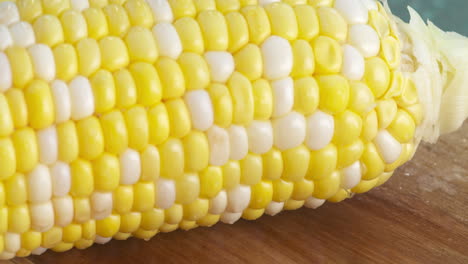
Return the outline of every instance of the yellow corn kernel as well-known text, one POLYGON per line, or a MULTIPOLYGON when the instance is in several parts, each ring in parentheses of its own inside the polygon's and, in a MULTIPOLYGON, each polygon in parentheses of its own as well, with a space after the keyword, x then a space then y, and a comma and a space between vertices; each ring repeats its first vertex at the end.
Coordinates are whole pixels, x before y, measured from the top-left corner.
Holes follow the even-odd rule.
POLYGON ((206 10, 216 10, 216 5, 215 0, 194 0, 194 4, 196 8, 198 14, 206 10))
POLYGON ((315 70, 315 58, 314 53, 310 45, 307 41, 303 40, 297 40, 292 44, 294 62, 293 67, 291 74, 292 77, 304 77, 309 76, 313 74, 315 70))
POLYGON ((42 234, 42 242, 41 247, 48 248, 54 247, 56 245, 62 241, 62 235, 63 233, 62 228, 54 226, 54 227, 43 233, 42 234))
POLYGON ((148 28, 152 26, 154 23, 154 21, 151 9, 147 2, 143 0, 127 0, 125 4, 125 8, 129 17, 130 23, 135 26, 140 26, 148 28))
POLYGON ((139 229, 132 233, 132 235, 136 237, 136 238, 143 239, 146 241, 147 241, 156 235, 159 231, 157 230, 146 230, 139 228, 139 229))
POLYGON ((169 136, 170 130, 170 126, 168 113, 165 104, 162 103, 155 106, 148 111, 149 133, 150 133, 149 138, 150 143, 154 145, 158 145, 165 141, 169 136))
POLYGON ((74 200, 73 198, 74 206, 73 204, 74 212, 74 221, 78 223, 83 223, 89 220, 91 216, 91 208, 90 203, 88 198, 75 198, 74 200))
POLYGON ((287 150, 283 152, 284 169, 282 179, 289 181, 294 182, 302 180, 305 176, 307 172, 309 164, 310 156, 310 152, 304 145, 300 145, 300 146, 287 150))
POLYGON ((372 92, 366 84, 361 82, 350 82, 350 86, 349 109, 361 115, 364 115, 374 108, 375 104, 375 100, 374 96, 372 92))
POLYGON ((128 134, 128 142, 129 147, 138 150, 142 150, 146 148, 148 144, 149 136, 149 132, 148 125, 149 127, 147 116, 145 108, 139 106, 135 106, 124 113, 125 120, 128 134))
POLYGON ((353 142, 347 145, 343 145, 338 147, 338 160, 337 167, 339 168, 343 168, 352 165, 352 164, 360 159, 364 151, 364 144, 361 139, 358 139, 353 142))
MULTIPOLYGON (((233 53, 237 51, 247 44, 249 40, 249 31, 247 23, 243 16, 237 12, 233 12, 226 14, 225 18, 228 30, 229 38, 228 36, 229 41, 228 50, 229 52, 233 53)), ((226 3, 229 1, 221 1, 220 2, 226 3)))
POLYGON ((29 251, 25 249, 22 248, 20 249, 16 252, 16 256, 19 257, 27 257, 31 255, 31 251, 29 251))
POLYGON ((238 161, 229 161, 222 167, 223 183, 223 188, 227 190, 231 189, 237 186, 240 182, 241 172, 240 165, 238 161))
POLYGON ((93 75, 90 81, 93 91, 95 103, 95 112, 100 113, 106 112, 114 108, 116 100, 115 89, 115 85, 113 77, 111 73, 105 70, 101 70, 93 75))
POLYGON ((96 221, 96 234, 101 236, 104 237, 111 237, 118 232, 120 225, 120 215, 114 214, 112 214, 104 219, 96 221))
POLYGON ((257 3, 257 0, 239 0, 241 8, 242 7, 254 5, 258 4, 257 3))
MULTIPOLYGON (((165 215, 165 223, 171 225, 177 225, 182 219, 183 215, 183 209, 182 205, 178 204, 174 204, 171 208, 167 209, 164 211, 165 215)), ((163 229, 164 225, 160 228, 164 233, 163 229)), ((176 227, 174 230, 178 227, 176 226, 176 227)))
POLYGON ((361 158, 361 161, 364 167, 362 179, 365 180, 370 180, 374 179, 384 172, 385 164, 380 155, 375 145, 371 142, 370 142, 365 145, 365 147, 364 152, 361 158))
POLYGON ((209 205, 209 200, 200 198, 197 198, 193 203, 187 204, 183 206, 183 218, 186 220, 192 221, 196 221, 204 216, 208 213, 209 205))
POLYGON ((379 124, 379 128, 384 129, 388 127, 392 122, 396 116, 397 115, 398 107, 394 100, 388 99, 390 100, 384 100, 377 102, 376 113, 377 111, 378 120, 379 124))
POLYGON ((255 220, 259 218, 264 214, 265 210, 264 208, 258 209, 257 209, 248 208, 244 210, 242 214, 242 218, 248 220, 255 220))
POLYGON ((188 111, 187 107, 182 99, 175 99, 165 103, 167 109, 170 127, 170 135, 177 138, 181 138, 185 136, 190 132, 191 126, 191 122, 190 115, 188 111))
POLYGON ((78 70, 79 74, 87 77, 91 75, 96 72, 99 68, 101 63, 101 58, 99 46, 95 39, 86 38, 88 39, 83 39, 77 43, 76 48, 77 53, 78 57, 78 66, 79 64, 78 70))
POLYGON ((385 183, 390 179, 393 174, 393 170, 392 172, 388 172, 384 173, 378 177, 378 181, 375 187, 377 187, 385 183))
POLYGON ((330 143, 329 145, 319 150, 313 151, 310 152, 310 158, 309 167, 306 178, 314 180, 320 180, 329 176, 335 169, 337 165, 338 155, 336 146, 330 143))
POLYGON ((220 217, 221 216, 217 215, 207 214, 207 215, 198 220, 197 223, 200 226, 210 227, 217 223, 219 221, 220 217))
POLYGON ((176 181, 176 202, 183 205, 186 204, 192 203, 199 196, 200 188, 200 184, 199 179, 197 174, 187 173, 186 173, 176 181))
POLYGON ((184 75, 187 90, 204 89, 209 85, 210 81, 210 72, 207 64, 203 57, 195 53, 184 53, 179 57, 178 62, 184 75))
POLYGON ((392 99, 392 98, 401 96, 403 91, 405 79, 401 71, 396 71, 392 73, 392 78, 390 86, 386 93, 385 93, 383 98, 386 99, 392 99))
POLYGON ((141 155, 141 180, 144 181, 154 181, 158 179, 159 178, 160 170, 160 159, 159 152, 157 148, 153 146, 150 146, 146 148, 146 149, 141 155))
POLYGON ((167 58, 160 58, 155 65, 160 77, 162 88, 162 99, 164 100, 176 98, 183 96, 185 89, 185 81, 183 73, 178 63, 174 60, 167 58))
POLYGON ((314 190, 314 182, 309 180, 303 179, 303 180, 295 182, 293 192, 291 198, 295 200, 305 200, 313 194, 314 190))
POLYGON ((256 209, 262 209, 266 208, 268 204, 272 201, 273 195, 273 185, 271 181, 260 181, 260 182, 256 184, 251 187, 251 197, 250 201, 249 208, 256 209))
POLYGON ((367 141, 371 141, 377 136, 378 130, 379 127, 377 114, 375 110, 372 110, 363 120, 363 125, 361 137, 365 140, 367 141))
POLYGON ((11 232, 17 233, 21 233, 25 232, 29 230, 31 224, 30 219, 29 210, 27 205, 23 203, 23 205, 16 206, 12 206, 8 208, 8 231, 11 232))
POLYGON ((70 250, 72 247, 73 249, 74 244, 72 243, 59 242, 51 248, 54 252, 64 252, 70 250))
POLYGON ((415 132, 416 126, 414 121, 410 115, 405 111, 400 109, 397 113, 396 116, 393 121, 387 129, 399 142, 404 143, 408 143, 413 139, 415 132))
POLYGON ((26 102, 28 106, 28 110, 29 122, 32 128, 36 129, 40 129, 45 128, 49 126, 53 123, 55 116, 53 100, 49 86, 46 82, 37 80, 32 82, 25 90, 25 96, 26 102))
POLYGON ((140 227, 146 230, 157 230, 164 222, 164 210, 154 208, 150 210, 142 213, 141 216, 141 222, 140 227))
POLYGON ((138 102, 144 106, 151 106, 161 101, 162 95, 162 89, 160 80, 157 72, 156 71, 155 67, 148 63, 138 62, 139 63, 132 64, 129 69, 132 74, 137 90, 138 98, 138 102))
POLYGON ((13 131, 14 127, 14 125, 11 113, 7 99, 3 93, 1 93, 0 96, 0 113, 3 113, 0 117, 0 136, 6 136, 10 135, 13 131))
POLYGON ((232 123, 233 109, 232 103, 231 96, 228 89, 225 85, 221 84, 211 84, 207 89, 210 95, 211 100, 213 105, 214 119, 215 124, 221 127, 227 127, 232 123))
POLYGON ((341 47, 337 41, 329 37, 323 36, 319 36, 312 41, 313 54, 315 54, 316 72, 326 74, 337 73, 341 71, 343 60, 343 52, 341 47))
POLYGON ((308 0, 308 3, 313 6, 315 7, 319 7, 324 6, 329 7, 333 5, 334 0, 308 0))
POLYGON ((90 247, 94 244, 94 240, 81 239, 77 241, 74 244, 74 246, 78 249, 85 249, 90 247))
POLYGON ((401 49, 398 40, 393 37, 388 37, 384 39, 383 39, 381 44, 382 50, 382 56, 391 69, 394 69, 400 65, 401 57, 401 49))
POLYGON ((240 161, 240 167, 241 171, 240 178, 240 183, 246 185, 254 185, 258 183, 262 178, 263 172, 263 165, 262 158, 260 155, 254 154, 249 153, 245 158, 240 161))
POLYGON ((273 99, 271 87, 269 82, 263 79, 260 79, 252 83, 252 89, 254 101, 254 116, 255 120, 269 120, 272 114, 273 108, 273 99))
POLYGON ((129 107, 136 104, 137 98, 137 90, 132 76, 130 72, 125 69, 117 71, 113 74, 115 87, 116 105, 117 108, 124 108, 129 107))
POLYGON ((327 199, 327 201, 331 202, 336 203, 340 202, 350 197, 350 193, 346 190, 342 189, 340 189, 335 195, 327 199))
POLYGON ((28 231, 21 234, 21 247, 27 250, 31 250, 35 249, 41 245, 42 237, 42 233, 34 231, 30 230, 32 231, 28 231))
POLYGON ((294 85, 294 93, 295 91, 294 100, 294 110, 305 115, 312 114, 317 108, 319 104, 319 88, 317 83, 315 79, 311 77, 306 77, 301 79, 295 80, 294 85))
POLYGON ((285 201, 284 208, 284 210, 296 210, 300 208, 304 205, 305 201, 299 201, 291 199, 285 201))
POLYGON ((424 114, 422 105, 420 104, 414 104, 416 105, 409 106, 405 108, 405 109, 411 116, 415 122, 416 125, 420 125, 422 122, 424 114))
POLYGON ((223 51, 227 49, 229 41, 228 36, 228 31, 226 23, 223 14, 215 10, 208 10, 200 13, 197 18, 198 23, 199 23, 204 40, 206 50, 223 51))
POLYGON ((385 94, 385 93, 389 87, 390 83, 390 72, 389 68, 383 59, 376 57, 366 60, 365 67, 366 70, 364 75, 364 79, 367 84, 377 98, 378 98, 385 94))
POLYGON ((210 199, 216 196, 220 192, 223 185, 223 176, 222 169, 219 167, 210 166, 205 169, 199 174, 200 180, 200 197, 210 199))
POLYGON ((122 186, 124 185, 117 187, 113 194, 113 207, 116 212, 120 214, 128 213, 132 209, 134 197, 133 190, 132 186, 122 186))
POLYGON ((128 233, 130 233, 135 231, 139 228, 141 221, 141 217, 142 219, 141 213, 137 212, 129 212, 131 213, 122 214, 121 217, 121 222, 119 230, 119 232, 128 233))
POLYGON ((64 35, 64 41, 70 43, 74 43, 86 37, 87 37, 87 27, 86 20, 80 12, 73 10, 66 10, 60 17, 61 22, 64 35))
POLYGON ((111 36, 107 36, 100 40, 99 44, 101 52, 101 59, 102 67, 110 71, 115 71, 119 69, 123 68, 127 66, 129 62, 129 56, 127 52, 127 49, 124 42, 120 38, 111 36))
POLYGON ((70 167, 71 171, 71 185, 70 194, 76 197, 86 197, 90 196, 94 188, 94 184, 93 173, 92 167, 89 161, 86 161, 81 159, 77 159, 71 163, 70 167))
POLYGON ((344 42, 347 38, 348 30, 348 26, 345 19, 342 17, 336 9, 328 7, 322 7, 317 9, 317 13, 319 21, 320 29, 320 33, 324 35, 335 39, 340 42, 344 42))
POLYGON ((153 182, 139 182, 134 185, 134 196, 133 211, 144 212, 149 210, 153 208, 155 201, 155 187, 153 182))
POLYGON ((16 4, 18 8, 20 16, 23 21, 26 21, 31 22, 42 14, 42 6, 40 0, 20 0, 16 2, 16 4))
POLYGON ((387 37, 390 33, 390 27, 388 22, 388 18, 387 18, 376 10, 370 10, 369 13, 369 23, 376 31, 378 35, 382 38, 383 38, 387 37))
POLYGON ((352 192, 355 193, 363 193, 367 192, 376 186, 379 181, 379 178, 374 178, 376 179, 368 180, 362 180, 358 185, 351 189, 352 192))
POLYGON ((123 37, 127 32, 130 26, 130 22, 127 14, 123 6, 115 4, 111 4, 103 8, 103 10, 106 16, 108 25, 109 33, 110 35, 123 37))
POLYGON ((235 11, 239 10, 240 6, 239 0, 215 0, 216 7, 220 12, 225 13, 230 13, 231 11, 235 11))
POLYGON ((112 111, 101 116, 100 119, 104 141, 105 145, 104 146, 106 151, 115 154, 119 154, 125 150, 128 146, 128 135, 123 115, 120 111, 112 111))
POLYGON ((260 49, 257 45, 252 44, 248 44, 245 46, 234 55, 235 64, 236 70, 241 73, 250 80, 255 80, 261 77, 263 70, 263 64, 262 55, 260 49))
MULTIPOLYGON (((410 150, 408 146, 409 144, 405 144, 403 145, 402 146, 402 150, 400 155, 396 161, 391 164, 386 164, 385 167, 384 171, 387 173, 387 172, 391 172, 395 170, 406 162, 409 158, 410 154, 410 150)), ((381 177, 380 175, 379 178, 381 177)))
POLYGON ((53 1, 47 0, 42 0, 42 5, 43 11, 45 14, 49 14, 57 16, 63 12, 64 11, 70 9, 70 1, 68 0, 57 0, 53 1))
POLYGON ((87 27, 89 37, 97 40, 109 34, 109 31, 107 22, 106 17, 104 13, 101 8, 102 7, 93 7, 87 9, 83 11, 83 15, 87 23, 88 29, 87 27))
POLYGON ((250 42, 259 45, 270 35, 271 31, 270 23, 268 17, 267 13, 265 11, 262 7, 255 5, 250 6, 242 7, 241 12, 247 22, 248 28, 249 30, 250 42))
POLYGON ((334 171, 327 177, 320 180, 314 181, 314 188, 313 197, 320 199, 327 199, 333 196, 339 191, 341 175, 338 171, 334 171))
POLYGON ((294 184, 290 182, 282 180, 283 179, 279 179, 272 182, 273 186, 273 195, 272 200, 276 202, 284 202, 290 198, 293 192, 294 186, 294 184))
POLYGON ((82 224, 82 235, 83 239, 94 239, 96 232, 96 224, 95 220, 91 220, 82 224))
POLYGON ((192 0, 168 0, 169 3, 172 9, 173 15, 174 13, 174 18, 177 19, 183 17, 192 17, 196 15, 196 9, 194 4, 192 0))
POLYGON ((92 162, 93 167, 94 185, 96 190, 103 191, 113 191, 118 187, 120 179, 120 166, 118 157, 105 153, 92 162))
MULTIPOLYGON (((0 230, 2 233, 3 234, 8 231, 7 225, 8 227, 8 208, 4 206, 3 205, 0 209, 0 221, 1 219, 0 226, 0 230)), ((1 238, 0 240, 2 240, 1 238)))
POLYGON ((185 164, 186 170, 192 172, 196 172, 200 171, 208 166, 209 154, 209 147, 207 138, 205 134, 201 132, 197 131, 191 131, 188 135, 184 137, 183 141, 185 156, 185 164))
POLYGON ((249 80, 244 76, 241 73, 235 72, 231 77, 228 82, 228 87, 230 91, 232 97, 233 105, 233 122, 240 125, 244 125, 248 124, 253 120, 254 112, 254 102, 252 90, 252 86, 249 80))
MULTIPOLYGON (((14 147, 14 151, 12 154, 15 155, 16 153, 16 170, 23 173, 28 172, 33 169, 36 165, 38 161, 38 147, 34 130, 30 128, 25 128, 20 130, 15 131, 12 137, 14 147)), ((6 165, 11 163, 12 161, 15 162, 15 159, 9 161, 8 156, 2 156, 2 163, 6 165)), ((5 154, 10 154, 10 153, 5 152, 5 154)))
POLYGON ((288 4, 289 5, 293 6, 300 5, 305 5, 307 4, 307 0, 284 0, 283 2, 288 4))
POLYGON ((21 47, 15 46, 16 47, 11 47, 6 50, 6 54, 10 63, 11 71, 13 79, 13 84, 15 87, 22 88, 26 85, 32 80, 34 75, 32 63, 30 58, 26 49, 21 47))
POLYGON ((68 121, 57 125, 58 149, 58 156, 59 160, 66 162, 71 162, 77 158, 79 153, 78 138, 77 132, 76 130, 75 123, 71 121, 68 121))
MULTIPOLYGON (((151 31, 143 27, 132 27, 126 36, 125 41, 129 51, 130 60, 135 62, 139 61, 143 62, 154 63, 158 56, 158 52, 155 39, 151 31)), ((131 0, 134 1, 139 1, 137 0, 131 0)))
POLYGON ((350 89, 348 81, 343 77, 339 75, 324 75, 316 78, 319 88, 320 100, 319 104, 319 108, 327 112, 335 114, 343 112, 348 106, 350 89))
MULTIPOLYGON (((14 127, 18 128, 26 126, 28 122, 28 117, 27 106, 23 92, 20 89, 14 88, 8 90, 5 94, 6 98, 8 102, 10 112, 14 127)), ((1 110, 2 113, 6 113, 1 118, 8 118, 5 110, 1 110)), ((5 124, 5 121, 1 121, 1 123, 5 124)))
POLYGON ((408 106, 416 104, 418 101, 418 92, 415 84, 413 80, 408 78, 404 81, 403 87, 403 91, 401 95, 397 98, 398 102, 399 105, 404 106, 408 106))
POLYGON ((82 235, 82 230, 81 225, 75 224, 69 224, 63 228, 63 241, 67 243, 71 243, 76 241, 80 239, 82 235))
POLYGON ((271 34, 279 36, 284 38, 288 40, 293 40, 297 38, 298 34, 298 26, 295 13, 291 6, 285 3, 278 2, 265 6, 265 10, 268 14, 269 20, 271 27, 271 34))
POLYGON ((179 229, 179 225, 178 223, 176 224, 168 224, 167 223, 163 224, 160 228, 159 231, 165 233, 171 232, 177 230, 178 227, 179 229))
POLYGON ((178 139, 171 138, 166 141, 159 147, 161 162, 161 176, 165 178, 169 178, 174 179, 180 178, 183 174, 184 170, 184 150, 182 142, 178 139))
POLYGON ((204 42, 199 24, 193 18, 185 17, 177 20, 174 24, 180 38, 183 48, 183 50, 187 52, 191 52, 199 54, 203 53, 204 49, 204 42))
POLYGON ((361 133, 362 129, 362 120, 359 115, 351 111, 347 110, 340 114, 335 117, 335 132, 333 140, 337 145, 347 145, 351 143, 358 138, 361 133))
POLYGON ((263 172, 264 178, 272 180, 276 180, 280 178, 283 172, 283 167, 284 169, 282 154, 279 150, 278 150, 274 148, 262 155, 263 165, 263 172))
POLYGON ((294 7, 294 11, 296 16, 298 29, 298 38, 303 39, 309 41, 316 37, 319 33, 320 28, 319 27, 319 22, 318 17, 316 11, 312 6, 306 5, 298 5, 294 7))
POLYGON ((56 74, 57 78, 66 81, 70 80, 77 74, 78 70, 78 60, 75 48, 69 44, 60 44, 54 48, 53 52, 55 60, 56 70, 56 74))
POLYGON ((96 117, 92 116, 85 119, 81 120, 76 123, 76 129, 78 137, 79 145, 79 150, 80 156, 86 159, 91 160, 99 156, 104 150, 104 139, 101 127, 99 121, 96 117))
POLYGON ((50 15, 43 15, 36 19, 33 25, 33 29, 35 34, 37 44, 38 43, 42 43, 47 45, 53 47, 64 42, 64 36, 62 26, 59 20, 56 16, 50 15))
POLYGON ((6 201, 8 205, 21 205, 27 202, 27 195, 26 182, 25 178, 23 174, 16 173, 16 174, 11 177, 4 182, 6 190, 6 201))

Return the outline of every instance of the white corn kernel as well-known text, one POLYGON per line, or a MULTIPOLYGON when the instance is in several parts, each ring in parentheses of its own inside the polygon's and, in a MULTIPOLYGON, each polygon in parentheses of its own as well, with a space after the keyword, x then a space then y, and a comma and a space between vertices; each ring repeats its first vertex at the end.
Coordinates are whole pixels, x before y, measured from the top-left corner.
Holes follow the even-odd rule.
POLYGON ((271 84, 273 95, 273 117, 279 117, 283 116, 291 111, 294 104, 294 84, 293 79, 289 77, 272 82, 271 84))
POLYGON ((361 170, 360 163, 361 162, 357 161, 356 162, 349 166, 343 169, 342 173, 343 177, 341 183, 341 187, 345 189, 350 189, 356 186, 361 180, 361 170))
POLYGON ((273 130, 272 125, 270 121, 253 121, 247 129, 249 145, 249 150, 254 153, 258 154, 262 154, 268 152, 273 146, 273 130))
POLYGON ((34 44, 35 42, 35 36, 34 31, 31 25, 27 22, 22 21, 11 25, 10 26, 9 28, 11 36, 13 40, 14 45, 24 47, 28 47, 34 44))
POLYGON ((239 185, 229 190, 228 190, 227 194, 228 202, 226 210, 229 212, 234 213, 240 213, 244 211, 248 206, 250 202, 251 191, 250 186, 244 185, 239 185))
POLYGON ((221 166, 225 164, 229 160, 230 150, 229 136, 228 132, 224 129, 215 125, 207 131, 207 136, 210 148, 210 164, 216 166, 221 166))
POLYGON ((69 193, 71 186, 71 175, 70 168, 68 164, 63 162, 57 162, 51 167, 50 171, 51 175, 52 187, 54 196, 58 197, 67 195, 69 193))
POLYGON ((73 199, 69 196, 65 196, 61 197, 55 198, 53 200, 53 205, 55 213, 56 218, 55 219, 55 224, 58 226, 64 227, 70 224, 73 220, 74 214, 74 210, 73 199))
POLYGON ((235 68, 235 65, 233 57, 230 52, 214 51, 209 51, 211 52, 206 52, 204 56, 207 63, 210 69, 212 81, 216 82, 225 83, 229 78, 232 74, 235 68))
POLYGON ((112 237, 104 237, 97 235, 96 234, 94 241, 96 242, 94 243, 101 244, 105 244, 111 241, 112 239, 112 237))
POLYGON ((54 226, 54 212, 53 208, 52 203, 51 201, 47 201, 49 202, 32 204, 30 206, 31 221, 31 225, 32 229, 39 232, 43 232, 47 231, 54 226))
POLYGON ((346 19, 349 24, 364 24, 368 22, 368 10, 361 1, 362 0, 335 0, 334 8, 346 19))
POLYGON ((220 220, 224 223, 229 224, 233 224, 239 220, 241 218, 242 214, 241 212, 237 213, 225 212, 221 215, 220 220))
POLYGON ((141 165, 140 156, 138 152, 129 148, 123 152, 120 157, 120 166, 121 176, 120 183, 126 185, 130 185, 134 184, 139 180, 141 172, 141 165))
POLYGON ((28 50, 30 56, 33 63, 35 73, 37 78, 44 80, 49 82, 55 79, 56 72, 54 56, 52 50, 47 45, 41 44, 36 44, 31 46, 28 50))
POLYGON ((195 90, 186 93, 184 97, 187 106, 191 115, 192 124, 194 128, 199 130, 204 131, 208 129, 213 125, 214 121, 214 113, 212 103, 209 95, 207 91, 203 90, 195 90))
POLYGON ((391 164, 398 160, 400 156, 402 151, 402 147, 400 143, 386 130, 381 130, 383 131, 379 131, 375 140, 376 145, 383 159, 387 164, 391 164))
POLYGON ((357 49, 350 45, 343 45, 343 66, 341 72, 344 76, 350 80, 356 81, 361 80, 364 75, 365 71, 365 60, 363 56, 357 49))
POLYGON ((370 57, 375 56, 379 53, 380 49, 380 41, 379 37, 377 33, 373 28, 368 25, 363 25, 359 24, 351 27, 349 33, 349 43, 358 49, 366 58, 370 57))
POLYGON ((249 147, 249 142, 246 129, 242 126, 232 125, 228 130, 230 141, 230 159, 235 160, 240 160, 244 158, 248 153, 249 147))
POLYGON ((310 197, 306 199, 305 202, 304 206, 308 208, 316 209, 321 206, 325 203, 325 200, 321 199, 318 199, 314 197, 310 197))
POLYGON ((0 260, 9 260, 15 257, 16 255, 16 253, 9 252, 7 251, 2 251, 4 252, 0 253, 0 260))
POLYGON ((306 123, 305 119, 303 115, 296 112, 292 112, 287 115, 281 118, 277 119, 273 122, 274 140, 274 145, 281 150, 285 150, 299 146, 305 140, 306 134, 306 123))
POLYGON ((223 213, 226 209, 227 205, 227 194, 225 190, 221 190, 214 198, 213 197, 210 201, 209 213, 215 215, 219 215, 223 213))
POLYGON ((0 51, 2 51, 13 45, 13 41, 10 33, 7 26, 2 24, 0 24, 0 51))
POLYGON ((258 3, 259 5, 264 6, 271 4, 271 3, 280 2, 280 0, 259 0, 258 3))
POLYGON ((78 76, 69 83, 69 91, 71 102, 71 117, 75 120, 79 120, 87 117, 93 114, 95 109, 94 102, 94 97, 91 85, 88 79, 82 76, 78 76))
POLYGON ((51 89, 53 97, 54 103, 55 117, 56 123, 61 123, 66 121, 70 119, 71 115, 71 101, 69 88, 65 82, 59 80, 55 80, 51 85, 51 89))
POLYGON ((154 26, 152 31, 156 41, 161 56, 165 56, 169 57, 173 59, 177 59, 182 52, 182 44, 178 33, 175 28, 171 23, 164 22, 158 24, 154 26))
POLYGON ((323 148, 328 145, 331 141, 333 137, 334 133, 334 118, 330 115, 323 112, 318 109, 316 112, 307 118, 307 129, 306 144, 310 149, 314 150, 318 150, 323 148))
POLYGON ((21 239, 20 234, 10 232, 6 232, 4 235, 4 250, 8 252, 17 252, 21 247, 21 239))
POLYGON ((110 192, 94 192, 91 197, 91 205, 92 209, 93 217, 96 220, 100 220, 105 218, 111 214, 112 213, 113 203, 113 194, 110 192))
POLYGON ((283 210, 284 204, 284 202, 275 202, 273 201, 269 203, 265 211, 265 213, 271 216, 273 216, 279 213, 283 210))
POLYGON ((278 36, 271 36, 265 40, 261 47, 262 54, 263 58, 264 72, 264 77, 270 80, 275 80, 287 77, 291 73, 293 65, 293 56, 292 49, 289 42, 285 39, 278 36))
POLYGON ((361 0, 362 4, 370 11, 371 10, 378 10, 378 6, 376 0, 361 0))
POLYGON ((2 52, 0 52, 0 92, 4 92, 11 88, 12 84, 12 73, 10 63, 8 57, 2 52))
POLYGON ((39 152, 39 161, 44 164, 50 165, 56 162, 58 158, 58 140, 56 128, 53 124, 52 126, 41 130, 37 132, 37 137, 39 152))
POLYGON ((88 0, 71 0, 71 5, 72 9, 77 10, 75 11, 81 12, 90 7, 89 2, 88 0))
POLYGON ((50 200, 52 195, 52 186, 50 174, 48 167, 42 164, 38 164, 27 176, 28 186, 28 200, 33 203, 39 203, 46 202, 50 200))
POLYGON ((13 2, 8 1, 4 2, 0 2, 0 24, 4 24, 9 25, 17 22, 21 19, 20 18, 19 12, 15 3, 13 2))
POLYGON ((47 251, 47 248, 39 247, 35 249, 30 252, 34 255, 41 255, 47 251))
POLYGON ((171 23, 173 20, 173 15, 172 10, 167 0, 146 0, 152 10, 153 16, 156 24, 157 23, 166 22, 171 23))
POLYGON ((175 182, 172 180, 168 180, 163 178, 159 178, 156 182, 156 186, 155 191, 156 189, 155 203, 156 207, 157 207, 161 209, 167 209, 171 207, 172 207, 175 202, 176 196, 176 191, 175 182))

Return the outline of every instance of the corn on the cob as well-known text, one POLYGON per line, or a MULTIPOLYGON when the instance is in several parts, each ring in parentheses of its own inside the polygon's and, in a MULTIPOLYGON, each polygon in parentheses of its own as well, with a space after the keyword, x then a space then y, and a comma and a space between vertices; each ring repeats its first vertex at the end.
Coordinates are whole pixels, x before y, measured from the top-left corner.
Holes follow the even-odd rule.
POLYGON ((410 42, 385 7, 373 0, 112 0, 0 0, 0 259, 43 253, 46 249, 64 251, 74 247, 82 249, 112 239, 126 239, 131 236, 148 239, 157 233, 212 225, 219 221, 232 224, 241 218, 252 220, 264 214, 274 215, 283 210, 293 210, 303 206, 317 208, 326 201, 339 202, 355 193, 363 193, 387 181, 395 169, 411 158, 421 137, 414 134, 421 126, 425 109, 418 98, 420 92, 410 69, 412 58, 402 62, 403 44, 410 42))

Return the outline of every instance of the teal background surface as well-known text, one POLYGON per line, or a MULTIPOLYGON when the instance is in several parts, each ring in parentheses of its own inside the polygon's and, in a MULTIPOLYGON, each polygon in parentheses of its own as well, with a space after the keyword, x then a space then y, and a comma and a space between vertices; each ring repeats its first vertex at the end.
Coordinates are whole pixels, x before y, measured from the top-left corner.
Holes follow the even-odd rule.
POLYGON ((408 5, 417 10, 424 19, 428 19, 445 31, 455 31, 468 37, 468 0, 388 0, 390 6, 393 12, 405 21, 408 21, 409 15, 407 9, 408 5))

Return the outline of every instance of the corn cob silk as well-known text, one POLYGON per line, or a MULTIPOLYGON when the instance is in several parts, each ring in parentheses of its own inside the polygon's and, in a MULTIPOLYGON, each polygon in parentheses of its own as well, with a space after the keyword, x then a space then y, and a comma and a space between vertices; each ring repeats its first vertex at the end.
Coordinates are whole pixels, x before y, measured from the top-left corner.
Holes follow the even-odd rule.
POLYGON ((63 251, 76 247, 81 249, 113 239, 125 240, 131 236, 148 239, 159 233, 212 225, 218 222, 233 223, 242 218, 251 220, 304 206, 316 209, 326 201, 339 202, 357 193, 363 193, 387 181, 395 169, 411 158, 419 141, 418 130, 423 122, 425 111, 420 99, 417 85, 406 69, 404 46, 394 18, 381 3, 371 0, 290 0, 284 1, 246 0, 18 0, 0 2, 0 257, 4 259, 42 253, 48 249, 63 251))

